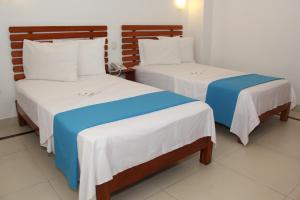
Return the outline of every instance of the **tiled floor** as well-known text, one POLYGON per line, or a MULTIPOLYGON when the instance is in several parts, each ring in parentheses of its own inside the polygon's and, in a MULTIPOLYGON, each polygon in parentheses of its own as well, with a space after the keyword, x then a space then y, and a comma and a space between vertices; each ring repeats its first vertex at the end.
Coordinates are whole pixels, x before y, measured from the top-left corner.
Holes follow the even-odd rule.
POLYGON ((291 111, 290 116, 296 118, 300 120, 300 105, 297 106, 291 111))
MULTIPOLYGON (((113 196, 113 200, 210 200, 290 200, 300 200, 300 121, 289 120, 286 124, 275 118, 261 125, 252 135, 250 144, 246 147, 240 146, 233 135, 228 134, 228 130, 221 126, 217 126, 218 137, 212 164, 208 166, 201 165, 198 161, 199 155, 193 155, 177 165, 167 170, 149 178, 113 196)), ((56 168, 53 161, 53 156, 48 154, 38 145, 38 141, 34 134, 27 135, 0 141, 0 200, 77 200, 78 193, 69 189, 65 179, 56 168)))
POLYGON ((20 127, 18 126, 18 122, 16 118, 6 118, 8 119, 0 120, 0 138, 16 134, 29 131, 31 130, 31 128, 27 126, 20 127))

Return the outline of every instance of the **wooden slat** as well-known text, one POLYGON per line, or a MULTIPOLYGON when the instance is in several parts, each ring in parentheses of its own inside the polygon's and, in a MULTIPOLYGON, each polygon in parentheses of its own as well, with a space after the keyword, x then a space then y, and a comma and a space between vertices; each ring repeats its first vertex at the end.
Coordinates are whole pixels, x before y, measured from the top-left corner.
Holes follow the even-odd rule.
POLYGON ((24 72, 24 70, 23 66, 16 66, 12 68, 14 69, 13 70, 15 73, 24 72))
MULTIPOLYGON (((12 42, 11 44, 11 48, 14 49, 22 49, 23 47, 23 41, 21 42, 12 42)), ((105 48, 105 50, 108 50, 108 46, 106 43, 105 48)), ((39 41, 42 42, 53 42, 51 41, 39 41)))
POLYGON ((23 51, 12 51, 11 54, 12 57, 22 57, 23 53, 23 51))
POLYGON ((19 65, 23 64, 22 58, 13 58, 12 61, 13 65, 19 65))
POLYGON ((139 32, 123 32, 122 35, 124 37, 129 37, 146 36, 176 36, 174 35, 179 36, 183 34, 183 32, 181 31, 143 31, 139 32))
POLYGON ((138 43, 138 40, 141 39, 159 39, 156 37, 140 37, 138 38, 123 38, 122 41, 124 43, 138 43))
POLYGON ((132 55, 139 54, 139 50, 123 50, 122 53, 122 55, 132 55))
POLYGON ((125 61, 139 61, 140 60, 140 56, 129 56, 127 57, 123 57, 122 59, 123 63, 125 61))
POLYGON ((123 50, 128 49, 138 49, 138 44, 123 44, 122 47, 122 49, 125 49, 123 50))
POLYGON ((23 41, 24 39, 33 40, 42 40, 57 39, 76 38, 81 38, 100 37, 106 37, 108 33, 104 32, 71 32, 69 33, 52 33, 34 34, 19 34, 11 35, 10 37, 11 41, 23 41))
POLYGON ((182 30, 183 28, 183 26, 181 25, 123 25, 122 28, 122 30, 182 30))
POLYGON ((107 30, 107 26, 29 26, 27 27, 10 27, 9 30, 10 33, 16 33, 33 32, 53 32, 72 31, 105 31, 107 30))
POLYGON ((15 74, 14 77, 15 82, 16 81, 20 80, 25 79, 25 75, 23 74, 15 74))

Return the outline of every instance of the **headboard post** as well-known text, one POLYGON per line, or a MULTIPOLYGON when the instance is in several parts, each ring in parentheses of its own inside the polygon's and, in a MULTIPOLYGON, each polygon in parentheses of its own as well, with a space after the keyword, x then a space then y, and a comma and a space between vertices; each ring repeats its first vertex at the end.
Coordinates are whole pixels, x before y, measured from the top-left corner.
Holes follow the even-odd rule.
POLYGON ((182 36, 183 32, 183 26, 181 25, 123 25, 122 28, 122 60, 124 65, 129 68, 139 65, 140 61, 138 42, 139 39, 157 39, 158 36, 168 36, 166 37, 182 36))
MULTIPOLYGON (((107 37, 107 26, 26 26, 22 27, 9 27, 11 46, 11 52, 13 68, 14 76, 14 80, 17 81, 25 78, 23 64, 23 41, 24 39, 40 41, 41 42, 51 42, 56 39, 91 39, 99 37, 107 37)), ((108 70, 108 41, 106 38, 105 49, 105 66, 107 72, 108 70)))

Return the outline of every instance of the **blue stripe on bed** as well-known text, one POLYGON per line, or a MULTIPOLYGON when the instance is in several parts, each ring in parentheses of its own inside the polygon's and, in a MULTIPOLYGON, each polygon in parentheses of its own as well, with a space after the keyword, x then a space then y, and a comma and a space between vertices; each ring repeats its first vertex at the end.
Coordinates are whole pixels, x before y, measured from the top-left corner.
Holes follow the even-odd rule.
MULTIPOLYGON (((78 158, 77 141, 77 135, 82 131, 89 128, 108 123, 149 113, 176 106, 192 102, 196 100, 177 94, 165 91, 161 91, 124 99, 84 107, 56 114, 54 118, 54 134, 55 156, 55 161, 56 165, 63 173, 67 179, 70 187, 74 189, 78 188, 79 172, 78 158)), ((98 133, 102 135, 106 133, 98 133)))
POLYGON ((215 121, 224 125, 228 127, 231 127, 232 122, 235 110, 238 97, 241 91, 247 88, 261 84, 281 79, 281 78, 272 77, 268 76, 264 76, 256 74, 251 74, 247 75, 244 75, 233 77, 223 79, 215 81, 209 84, 206 98, 206 103, 212 107, 214 114, 215 121))

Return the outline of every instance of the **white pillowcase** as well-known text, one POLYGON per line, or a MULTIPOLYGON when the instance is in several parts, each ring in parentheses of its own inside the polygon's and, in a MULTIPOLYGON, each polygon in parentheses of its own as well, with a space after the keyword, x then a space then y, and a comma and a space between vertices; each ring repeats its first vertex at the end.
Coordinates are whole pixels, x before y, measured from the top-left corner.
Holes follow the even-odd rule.
POLYGON ((161 36, 163 37, 159 37, 158 36, 159 40, 169 39, 174 40, 179 39, 180 48, 181 60, 182 63, 193 63, 195 62, 194 57, 194 39, 191 37, 165 37, 161 36))
POLYGON ((141 65, 145 65, 164 64, 180 64, 181 62, 179 44, 179 40, 158 40, 140 39, 139 42, 139 46, 141 65))
POLYGON ((195 62, 194 57, 194 39, 191 37, 185 37, 178 39, 180 40, 180 44, 181 60, 184 63, 193 63, 195 62))
POLYGON ((104 54, 105 50, 104 50, 106 38, 96 38, 98 39, 88 40, 55 40, 52 42, 57 43, 77 43, 79 46, 78 68, 78 75, 82 76, 86 75, 90 75, 105 74, 106 72, 105 67, 104 54))
POLYGON ((61 81, 77 81, 78 54, 79 46, 75 43, 65 43, 58 44, 37 42, 28 40, 24 40, 23 51, 23 58, 24 72, 26 79, 50 80, 61 81))

